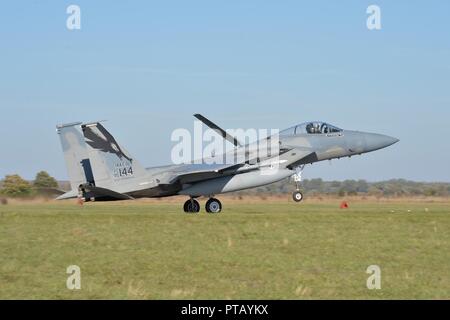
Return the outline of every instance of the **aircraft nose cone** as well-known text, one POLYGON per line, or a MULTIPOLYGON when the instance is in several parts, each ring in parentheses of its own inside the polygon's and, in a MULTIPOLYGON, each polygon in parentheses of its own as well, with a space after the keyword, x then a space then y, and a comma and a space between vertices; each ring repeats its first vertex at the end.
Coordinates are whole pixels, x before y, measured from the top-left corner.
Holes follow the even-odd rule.
POLYGON ((390 140, 388 147, 389 146, 399 142, 400 140, 398 138, 387 136, 390 140))
POLYGON ((399 139, 385 135, 377 134, 366 134, 365 138, 367 147, 370 151, 372 151, 380 149, 385 148, 399 142, 399 139))

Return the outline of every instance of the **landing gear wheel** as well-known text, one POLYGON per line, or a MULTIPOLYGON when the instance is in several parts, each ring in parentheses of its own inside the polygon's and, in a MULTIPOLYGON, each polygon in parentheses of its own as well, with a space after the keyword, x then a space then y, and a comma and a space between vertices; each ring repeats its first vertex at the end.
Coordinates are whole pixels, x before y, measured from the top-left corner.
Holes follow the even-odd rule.
POLYGON ((198 213, 200 210, 200 205, 197 200, 191 199, 189 200, 187 200, 184 204, 184 208, 183 206, 184 212, 189 213, 198 213))
POLYGON ((297 202, 301 202, 303 199, 304 198, 302 193, 299 191, 295 191, 292 196, 294 201, 297 202))
POLYGON ((215 214, 216 213, 220 213, 222 209, 222 205, 220 201, 219 200, 214 198, 210 198, 206 203, 205 207, 207 212, 215 214))

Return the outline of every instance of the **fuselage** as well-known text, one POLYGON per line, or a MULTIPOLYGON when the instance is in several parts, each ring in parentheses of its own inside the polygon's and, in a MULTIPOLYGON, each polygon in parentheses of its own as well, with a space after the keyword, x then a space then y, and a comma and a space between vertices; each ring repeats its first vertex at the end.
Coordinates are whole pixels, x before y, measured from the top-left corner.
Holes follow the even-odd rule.
MULTIPOLYGON (((212 199, 213 195, 247 189, 265 185, 293 176, 297 182, 301 179, 301 172, 305 165, 321 161, 357 155, 381 149, 396 143, 397 139, 384 135, 356 131, 344 130, 323 122, 309 122, 297 125, 252 143, 243 144, 239 141, 247 141, 248 137, 234 137, 207 119, 198 115, 201 120, 231 143, 231 148, 204 148, 211 151, 210 156, 191 162, 144 169, 137 160, 132 157, 99 122, 83 124, 74 123, 57 126, 69 172, 72 190, 57 198, 64 199, 79 197, 83 199, 110 200, 123 200, 147 197, 163 197, 177 195, 186 195, 190 197, 206 196, 212 199), (82 133, 77 127, 81 125, 82 133)), ((212 207, 218 207, 216 202, 212 207)))
MULTIPOLYGON (((319 134, 292 134, 279 136, 280 148, 281 151, 284 147, 297 150, 302 150, 306 153, 310 152, 313 155, 305 158, 304 162, 299 162, 298 165, 309 164, 321 161, 348 157, 378 150, 389 146, 397 142, 398 139, 384 135, 354 131, 343 130, 338 132, 319 134)), ((284 179, 294 174, 293 168, 283 167, 282 162, 279 165, 272 168, 267 168, 265 172, 260 170, 247 172, 230 176, 222 177, 185 186, 178 194, 194 196, 207 196, 257 187, 273 183, 284 179)))

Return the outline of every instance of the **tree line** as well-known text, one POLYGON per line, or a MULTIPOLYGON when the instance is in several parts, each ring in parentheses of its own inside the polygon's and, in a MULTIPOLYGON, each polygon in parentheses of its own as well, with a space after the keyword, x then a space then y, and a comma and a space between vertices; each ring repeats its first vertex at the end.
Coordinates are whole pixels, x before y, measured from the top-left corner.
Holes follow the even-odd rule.
MULTIPOLYGON (((323 195, 342 196, 367 195, 379 197, 423 196, 433 196, 446 197, 450 196, 450 183, 418 182, 401 179, 395 179, 377 182, 369 182, 365 180, 325 181, 319 178, 317 179, 306 179, 301 182, 301 190, 308 195, 323 195)), ((243 195, 272 194, 289 193, 295 190, 295 185, 289 178, 276 183, 254 189, 241 191, 239 193, 243 195)))
POLYGON ((7 197, 29 197, 42 194, 47 193, 49 189, 58 189, 59 187, 58 181, 47 173, 46 171, 41 171, 36 174, 35 179, 31 182, 24 179, 17 174, 7 175, 4 178, 0 183, 0 194, 7 197))
MULTIPOLYGON (((446 197, 450 196, 450 183, 440 183, 418 182, 410 181, 402 179, 396 179, 378 182, 368 182, 364 180, 326 181, 319 179, 302 180, 301 188, 306 194, 313 195, 332 195, 339 196, 368 195, 380 197, 387 196, 435 196, 446 197)), ((40 171, 33 181, 28 181, 22 178, 17 174, 7 175, 0 181, 0 195, 7 197, 30 197, 38 195, 49 195, 49 191, 57 189, 67 190, 70 187, 67 181, 58 181, 45 171, 40 171)), ((242 195, 277 194, 290 193, 295 189, 294 184, 289 178, 284 180, 270 185, 261 187, 237 192, 237 194, 242 195)))

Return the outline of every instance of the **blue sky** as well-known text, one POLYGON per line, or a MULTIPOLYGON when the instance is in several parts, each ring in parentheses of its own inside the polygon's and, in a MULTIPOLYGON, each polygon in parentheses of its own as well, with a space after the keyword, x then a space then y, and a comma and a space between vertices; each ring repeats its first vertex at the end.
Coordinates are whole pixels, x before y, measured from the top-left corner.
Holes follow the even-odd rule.
POLYGON ((0 12, 0 151, 0 176, 16 172, 30 179, 42 168, 61 180, 67 177, 63 158, 55 128, 56 123, 108 119, 106 126, 127 149, 146 166, 168 164, 173 144, 169 138, 174 128, 193 128, 193 113, 201 113, 226 128, 283 128, 309 120, 323 120, 344 128, 383 133, 400 138, 401 142, 393 147, 361 157, 317 164, 306 169, 305 178, 378 180, 400 178, 428 181, 450 181, 450 18, 450 2, 446 1, 210 1, 74 1, 16 1, 2 4, 0 12), (380 5, 382 17, 382 31, 369 31, 366 27, 366 7, 371 4, 380 5), (81 6, 81 30, 69 31, 66 27, 66 9, 71 3, 81 6))

